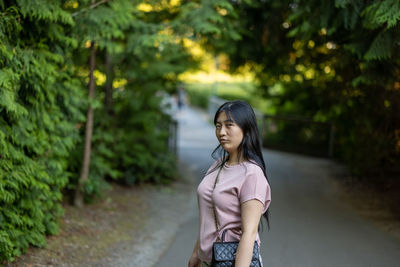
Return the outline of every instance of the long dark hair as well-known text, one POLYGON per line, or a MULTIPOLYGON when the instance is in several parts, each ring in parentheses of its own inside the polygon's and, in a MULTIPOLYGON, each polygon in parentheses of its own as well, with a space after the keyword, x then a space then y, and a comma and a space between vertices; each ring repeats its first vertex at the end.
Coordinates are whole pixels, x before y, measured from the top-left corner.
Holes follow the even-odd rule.
MULTIPOLYGON (((241 129, 243 133, 243 139, 238 148, 238 160, 240 163, 240 157, 243 157, 243 159, 257 164, 262 170, 269 184, 266 172, 266 168, 261 149, 260 137, 255 114, 251 106, 247 102, 240 100, 236 100, 227 102, 220 106, 216 112, 214 118, 214 125, 216 125, 218 117, 221 112, 225 112, 228 119, 236 123, 241 129)), ((222 159, 215 169, 223 166, 229 158, 229 154, 219 144, 212 153, 212 157, 216 160, 222 159)), ((267 222, 268 230, 270 227, 269 220, 270 214, 268 208, 267 210, 263 215, 267 222)))

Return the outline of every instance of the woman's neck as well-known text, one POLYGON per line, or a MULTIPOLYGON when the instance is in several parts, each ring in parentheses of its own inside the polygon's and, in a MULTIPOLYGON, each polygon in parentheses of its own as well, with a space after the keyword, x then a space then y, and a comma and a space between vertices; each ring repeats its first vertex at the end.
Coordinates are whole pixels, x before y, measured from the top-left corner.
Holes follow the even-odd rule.
POLYGON ((236 165, 242 162, 243 162, 243 158, 241 157, 240 156, 240 161, 237 153, 231 153, 233 154, 229 154, 229 157, 227 161, 226 162, 227 165, 236 165))

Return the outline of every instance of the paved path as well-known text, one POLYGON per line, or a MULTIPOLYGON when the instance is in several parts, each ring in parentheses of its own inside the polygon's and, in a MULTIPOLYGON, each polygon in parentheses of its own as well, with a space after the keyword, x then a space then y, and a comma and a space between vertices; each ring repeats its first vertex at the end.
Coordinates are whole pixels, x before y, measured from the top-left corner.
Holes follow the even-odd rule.
MULTIPOLYGON (((357 267, 374 266, 400 266, 400 241, 381 231, 368 222, 357 216, 338 196, 337 189, 332 178, 340 168, 328 160, 301 156, 286 153, 264 150, 264 155, 272 189, 271 216, 271 230, 262 232, 261 237, 262 243, 261 252, 265 266, 294 266, 298 267, 345 266, 357 267)), ((179 154, 180 160, 187 164, 196 175, 196 185, 199 183, 204 173, 213 161, 210 156, 213 149, 217 145, 213 127, 209 124, 205 115, 192 109, 187 109, 179 115, 180 126, 179 137, 179 154)), ((175 267, 186 266, 196 240, 198 223, 196 199, 193 195, 190 212, 184 216, 188 219, 181 226, 174 239, 165 253, 159 260, 157 267, 175 267)))

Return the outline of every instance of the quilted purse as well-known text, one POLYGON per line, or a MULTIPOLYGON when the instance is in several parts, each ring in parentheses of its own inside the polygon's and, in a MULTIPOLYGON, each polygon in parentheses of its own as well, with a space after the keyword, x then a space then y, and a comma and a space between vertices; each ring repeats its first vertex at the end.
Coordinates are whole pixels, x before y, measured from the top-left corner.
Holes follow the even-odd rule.
MULTIPOLYGON (((212 258, 211 267, 226 267, 235 265, 235 257, 239 242, 224 242, 227 229, 223 231, 221 240, 219 240, 219 223, 216 210, 214 201, 212 200, 216 230, 218 237, 217 242, 213 242, 212 254, 212 258)), ((254 245, 251 263, 249 267, 262 267, 260 260, 259 249, 257 242, 255 242, 254 245)), ((222 169, 222 166, 219 171, 215 180, 213 190, 214 190, 218 181, 219 175, 222 169)))
MULTIPOLYGON (((220 267, 234 266, 236 252, 239 242, 224 242, 225 236, 225 232, 228 230, 224 230, 222 236, 221 242, 213 242, 212 261, 211 266, 220 267)), ((259 248, 257 242, 255 242, 254 245, 252 258, 251 262, 250 267, 261 267, 259 259, 259 248)))

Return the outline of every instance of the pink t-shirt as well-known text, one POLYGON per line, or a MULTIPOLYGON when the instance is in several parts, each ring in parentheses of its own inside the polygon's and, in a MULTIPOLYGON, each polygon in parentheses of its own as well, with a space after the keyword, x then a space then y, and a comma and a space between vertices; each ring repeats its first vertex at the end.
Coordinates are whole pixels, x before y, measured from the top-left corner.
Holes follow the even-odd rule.
MULTIPOLYGON (((207 262, 211 262, 212 254, 212 244, 216 241, 217 237, 211 197, 213 197, 220 225, 220 237, 225 229, 230 229, 226 232, 225 241, 239 241, 241 236, 241 204, 252 199, 256 199, 264 204, 263 213, 267 210, 271 199, 270 188, 261 168, 256 164, 249 162, 244 162, 240 164, 232 166, 225 165, 221 171, 217 185, 213 193, 213 186, 218 172, 218 168, 214 171, 209 173, 219 163, 215 162, 210 168, 197 189, 199 212, 199 246, 198 255, 201 260, 207 262)), ((256 240, 260 245, 260 240, 258 234, 256 240)))

